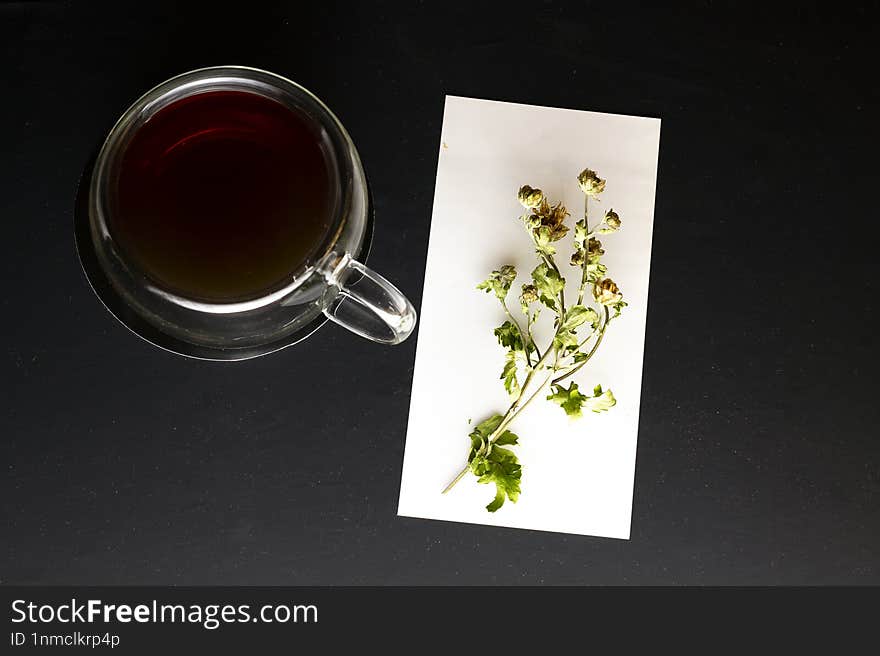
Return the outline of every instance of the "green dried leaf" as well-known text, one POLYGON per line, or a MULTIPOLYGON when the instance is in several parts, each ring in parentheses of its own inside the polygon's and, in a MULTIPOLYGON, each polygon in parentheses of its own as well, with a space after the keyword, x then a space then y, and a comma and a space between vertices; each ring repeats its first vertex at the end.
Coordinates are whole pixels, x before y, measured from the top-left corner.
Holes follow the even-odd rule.
POLYGON ((588 354, 582 351, 578 351, 578 352, 574 354, 573 359, 574 363, 579 363, 584 361, 588 359, 588 354))
POLYGON ((479 483, 485 484, 494 483, 496 487, 496 496, 485 508, 490 512, 495 512, 503 505, 506 498, 515 503, 521 491, 521 467, 515 454, 508 449, 493 445, 488 455, 475 458, 470 464, 471 471, 477 478, 479 483))
POLYGON ((555 392, 545 398, 556 403, 571 417, 580 417, 582 413, 582 407, 588 398, 579 392, 577 384, 572 381, 568 389, 559 384, 551 386, 555 392))
POLYGON ((592 324, 598 321, 598 314, 593 308, 580 305, 575 305, 568 309, 559 330, 566 330, 573 331, 583 324, 588 322, 592 324))
POLYGON ((516 351, 509 351, 507 355, 504 367, 501 376, 506 391, 512 396, 519 394, 520 386, 517 377, 516 351))
POLYGON ((558 311, 558 297, 560 293, 564 289, 565 281, 556 270, 548 266, 546 262, 541 262, 532 272, 532 278, 535 286, 538 291, 541 302, 554 311, 558 311))
POLYGON ((607 271, 607 266, 598 262, 596 263, 587 263, 587 278, 589 282, 594 283, 598 282, 603 279, 607 271))
POLYGON ((567 354, 573 350, 577 349, 579 343, 577 335, 573 331, 561 330, 555 336, 553 342, 553 347, 563 355, 567 354))
POLYGON ((503 416, 500 414, 496 414, 477 425, 471 435, 475 433, 487 439, 491 436, 492 432, 496 430, 501 423, 503 416))
POLYGON ((552 256, 556 253, 556 249, 552 244, 554 235, 551 229, 546 226, 540 226, 532 231, 533 240, 534 240, 537 251, 548 256, 552 256))
POLYGON ((506 429, 496 440, 494 444, 499 446, 510 445, 518 445, 518 436, 506 429))
POLYGON ((494 334, 502 346, 513 351, 525 351, 519 329, 513 322, 507 320, 500 326, 494 330, 494 334))
POLYGON ((476 427, 470 435, 472 442, 472 448, 469 457, 469 468, 481 484, 495 483, 497 496, 487 506, 488 512, 495 512, 502 506, 506 498, 515 503, 520 493, 521 467, 515 454, 503 446, 512 446, 518 444, 518 437, 510 431, 504 431, 493 444, 488 445, 488 438, 498 427, 502 419, 502 415, 495 415, 476 427))
POLYGON ((607 411, 616 404, 616 400, 611 391, 607 390, 603 392, 601 385, 597 385, 593 391, 593 396, 587 399, 585 403, 585 408, 597 413, 607 411))
MULTIPOLYGON (((486 507, 486 511, 494 513, 503 506, 505 499, 505 492, 502 486, 496 485, 496 495, 493 500, 486 507)), ((484 482, 482 479, 478 482, 484 482)))
POLYGON ((511 265, 503 265, 500 270, 493 271, 489 277, 478 285, 476 289, 485 291, 488 293, 494 293, 499 300, 503 302, 517 274, 515 268, 511 265))

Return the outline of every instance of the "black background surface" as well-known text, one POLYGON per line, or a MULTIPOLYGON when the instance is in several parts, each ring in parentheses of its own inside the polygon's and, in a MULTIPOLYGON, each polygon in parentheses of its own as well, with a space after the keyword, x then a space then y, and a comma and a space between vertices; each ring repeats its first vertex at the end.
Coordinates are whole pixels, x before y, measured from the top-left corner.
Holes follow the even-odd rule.
POLYGON ((2 583, 108 584, 769 584, 880 583, 880 468, 876 258, 877 86, 868 64, 876 58, 876 16, 835 7, 779 13, 706 3, 676 10, 607 3, 535 3, 523 7, 469 3, 242 3, 230 11, 216 3, 176 10, 149 3, 14 3, 0 4, 3 272, 2 315, 2 583), (375 194, 377 222, 370 264, 400 285, 418 307, 422 286, 444 93, 663 118, 632 539, 622 541, 398 518, 395 514, 416 339, 385 349, 328 325, 306 343, 270 357, 234 364, 193 362, 158 351, 128 333, 102 309, 80 272, 72 238, 72 209, 78 179, 91 153, 126 105, 155 83, 188 69, 230 62, 265 68, 293 78, 322 97, 346 124, 359 148, 375 194))

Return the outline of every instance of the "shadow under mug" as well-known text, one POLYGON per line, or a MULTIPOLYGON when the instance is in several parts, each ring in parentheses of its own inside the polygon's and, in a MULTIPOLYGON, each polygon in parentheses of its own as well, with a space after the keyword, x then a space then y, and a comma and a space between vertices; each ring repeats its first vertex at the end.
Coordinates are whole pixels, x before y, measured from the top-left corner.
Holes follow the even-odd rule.
POLYGON ((206 68, 181 74, 154 87, 131 105, 108 134, 92 169, 87 201, 88 245, 78 233, 78 245, 83 266, 96 293, 115 316, 140 336, 170 351, 204 359, 241 360, 272 352, 306 338, 327 318, 368 339, 385 344, 399 344, 412 333, 417 319, 413 306, 394 285, 356 259, 367 250, 371 227, 371 207, 369 190, 359 156, 346 130, 332 112, 314 95, 292 81, 272 73, 248 67, 226 66, 206 68), (311 256, 283 281, 259 297, 224 303, 187 298, 155 281, 127 257, 114 236, 110 216, 122 156, 138 129, 160 110, 184 98, 209 91, 240 91, 258 94, 278 102, 305 117, 319 134, 334 172, 335 210, 325 237, 311 256))

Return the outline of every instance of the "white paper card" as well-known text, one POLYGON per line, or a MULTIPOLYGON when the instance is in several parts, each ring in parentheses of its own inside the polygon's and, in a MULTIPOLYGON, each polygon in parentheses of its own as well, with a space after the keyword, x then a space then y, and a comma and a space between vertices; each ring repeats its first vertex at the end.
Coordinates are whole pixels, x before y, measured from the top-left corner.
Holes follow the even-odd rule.
MULTIPOLYGON (((445 107, 398 513, 406 516, 629 539, 630 531, 660 125, 657 119, 533 106, 448 96, 445 107), (618 233, 602 236, 608 273, 617 283, 629 305, 611 325, 596 356, 573 378, 584 391, 600 384, 613 390, 618 404, 608 412, 570 420, 558 405, 537 398, 509 428, 521 438, 515 450, 523 467, 522 492, 516 504, 508 502, 494 514, 484 508, 495 495, 494 485, 478 484, 470 473, 446 495, 440 493, 466 462, 471 426, 496 413, 504 413, 510 402, 499 378, 505 356, 492 331, 506 319, 496 297, 475 290, 476 285, 502 264, 515 264, 519 276, 511 292, 511 312, 519 313, 518 292, 537 262, 522 224, 515 191, 525 183, 542 189, 551 200, 562 200, 572 213, 569 225, 582 216, 584 198, 575 178, 587 166, 608 181, 600 202, 590 202, 591 227, 611 207, 619 214, 623 225, 618 233)), ((576 275, 569 263, 571 237, 561 241, 557 260, 564 275, 576 275)), ((552 329, 548 310, 538 328, 540 343, 552 329)))

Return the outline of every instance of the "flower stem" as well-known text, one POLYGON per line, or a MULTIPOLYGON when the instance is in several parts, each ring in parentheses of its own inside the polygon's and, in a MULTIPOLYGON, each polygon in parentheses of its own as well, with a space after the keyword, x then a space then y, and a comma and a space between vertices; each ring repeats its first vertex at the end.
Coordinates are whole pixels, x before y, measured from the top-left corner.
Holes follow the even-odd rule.
POLYGON ((604 322, 598 334, 598 338, 584 360, 579 363, 564 374, 551 381, 554 385, 573 375, 587 363, 593 356, 601 343, 610 320, 610 315, 607 306, 604 306, 604 322))
POLYGON ((535 350, 536 355, 539 360, 543 357, 531 331, 531 325, 527 330, 531 343, 535 350))
MULTIPOLYGON (((491 446, 520 412, 525 409, 537 395, 550 381, 552 375, 548 375, 532 395, 520 406, 520 402, 523 398, 528 387, 533 378, 534 374, 543 364, 552 350, 549 346, 544 354, 527 376, 521 388, 516 400, 511 404, 503 416, 501 421, 498 426, 489 437, 486 443, 487 447, 491 446)), ((470 468, 469 462, 444 489, 442 493, 446 494, 466 475, 470 468)))
POLYGON ((446 487, 442 492, 443 495, 447 493, 469 472, 470 466, 468 463, 456 476, 446 487))
MULTIPOLYGON (((516 404, 512 405, 508 410, 495 432, 493 432, 492 437, 487 441, 487 445, 493 444, 512 422, 538 395, 545 386, 550 382, 551 377, 549 374, 541 384, 529 398, 519 407, 515 409, 516 404)), ((469 462, 444 489, 441 494, 446 494, 467 474, 470 469, 469 462)))
POLYGON ((529 346, 529 338, 530 334, 522 330, 522 329, 518 321, 509 310, 507 306, 506 301, 502 300, 501 303, 506 315, 516 328, 522 342, 525 353, 527 364, 531 367, 531 360, 529 346))
MULTIPOLYGON (((582 246, 583 250, 582 276, 578 292, 578 304, 582 304, 586 286, 587 278, 589 236, 587 236, 582 246)), ((585 232, 589 235, 588 210, 589 202, 589 196, 585 194, 584 199, 584 220, 585 232)))

